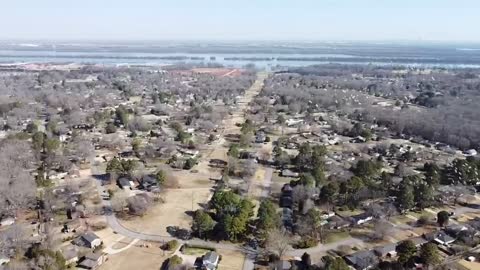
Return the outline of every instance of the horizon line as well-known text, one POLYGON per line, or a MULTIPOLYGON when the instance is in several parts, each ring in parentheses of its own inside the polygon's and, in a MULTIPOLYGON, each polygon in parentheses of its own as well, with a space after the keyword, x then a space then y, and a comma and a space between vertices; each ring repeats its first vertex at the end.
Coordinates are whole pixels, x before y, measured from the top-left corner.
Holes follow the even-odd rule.
POLYGON ((250 42, 269 43, 273 42, 290 43, 364 43, 368 44, 375 43, 403 44, 407 43, 420 44, 425 43, 448 44, 480 44, 480 40, 438 40, 414 39, 416 40, 408 39, 368 39, 362 40, 354 39, 348 40, 350 39, 223 39, 209 38, 195 39, 191 38, 151 39, 119 39, 115 38, 107 39, 95 39, 73 38, 66 38, 62 39, 54 38, 4 38, 0 37, 0 42, 39 42, 62 43, 66 42, 87 43, 111 43, 115 42, 124 43, 136 43, 145 42, 153 43, 176 42, 192 43, 195 42, 226 43, 241 43, 250 42))

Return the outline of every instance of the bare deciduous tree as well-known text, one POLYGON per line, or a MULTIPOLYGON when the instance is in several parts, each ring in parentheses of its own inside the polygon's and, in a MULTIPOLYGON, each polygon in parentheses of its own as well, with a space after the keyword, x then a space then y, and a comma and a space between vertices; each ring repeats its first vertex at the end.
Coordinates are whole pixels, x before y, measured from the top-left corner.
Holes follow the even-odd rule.
POLYGON ((291 245, 290 244, 292 240, 291 236, 284 230, 283 230, 276 229, 269 232, 265 245, 267 250, 272 253, 276 255, 280 258, 284 255, 291 249, 291 245))
POLYGON ((10 212, 12 214, 17 210, 23 207, 25 207, 35 199, 35 193, 36 185, 32 176, 28 172, 33 166, 34 157, 29 146, 22 141, 5 141, 0 147, 0 213, 10 212))

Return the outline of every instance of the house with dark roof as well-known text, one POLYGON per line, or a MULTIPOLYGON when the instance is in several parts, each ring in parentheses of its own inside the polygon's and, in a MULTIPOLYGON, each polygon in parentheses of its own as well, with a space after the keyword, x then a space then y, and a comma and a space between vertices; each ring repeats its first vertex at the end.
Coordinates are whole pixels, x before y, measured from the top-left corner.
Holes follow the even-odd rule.
POLYGON ((293 201, 292 197, 293 193, 293 189, 289 184, 285 184, 282 188, 282 192, 280 198, 280 207, 288 208, 292 208, 293 206, 293 201))
POLYGON ((348 264, 349 264, 357 270, 366 270, 371 268, 377 265, 379 261, 379 260, 376 254, 371 250, 368 250, 364 251, 360 251, 344 257, 344 258, 348 264))
POLYGON ((437 244, 448 246, 455 241, 455 239, 447 234, 443 231, 442 231, 435 235, 434 242, 439 243, 437 244))
POLYGON ((348 227, 351 223, 347 220, 346 220, 339 216, 335 215, 327 219, 328 222, 327 227, 330 229, 340 229, 348 227))
POLYGON ((273 269, 276 270, 290 270, 292 266, 292 263, 290 261, 286 260, 280 260, 274 264, 273 269))
POLYGON ((387 244, 383 246, 381 246, 374 248, 374 251, 376 255, 380 257, 384 257, 388 258, 395 257, 397 253, 396 250, 397 243, 390 243, 392 244, 387 244))
POLYGON ((283 208, 282 213, 282 222, 284 226, 287 230, 292 230, 293 228, 294 223, 293 220, 293 213, 292 209, 288 208, 283 208))
POLYGON ((291 196, 293 192, 293 189, 290 184, 286 184, 282 187, 281 192, 282 190, 282 194, 290 195, 291 196))
POLYGON ((286 195, 282 195, 280 199, 280 207, 287 208, 293 209, 293 198, 290 196, 286 195))
POLYGON ((161 188, 159 188, 157 180, 153 176, 149 175, 146 175, 142 177, 139 188, 142 189, 149 191, 159 190, 161 188))
POLYGON ((82 246, 87 247, 93 249, 101 245, 102 243, 101 239, 98 236, 92 232, 86 232, 74 240, 73 243, 79 246, 82 246))
POLYGON ((62 254, 66 262, 66 265, 72 265, 77 263, 79 259, 78 254, 78 248, 72 245, 68 246, 62 250, 62 254))
POLYGON ((96 269, 103 264, 106 260, 106 255, 100 252, 95 253, 91 252, 86 255, 78 265, 80 267, 86 269, 96 269))
POLYGON ((126 189, 132 189, 134 187, 134 183, 131 178, 125 177, 121 177, 117 180, 117 184, 121 187, 119 188, 126 189))
POLYGON ((455 225, 450 225, 445 228, 445 232, 449 235, 453 237, 457 237, 460 232, 465 231, 473 230, 474 229, 469 226, 470 225, 453 224, 455 225))

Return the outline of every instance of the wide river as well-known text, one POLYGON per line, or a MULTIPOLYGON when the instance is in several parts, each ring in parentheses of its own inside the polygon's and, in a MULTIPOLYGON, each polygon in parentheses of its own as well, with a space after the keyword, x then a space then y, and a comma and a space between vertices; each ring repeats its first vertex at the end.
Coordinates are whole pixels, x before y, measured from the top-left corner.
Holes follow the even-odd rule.
POLYGON ((18 45, 0 44, 0 63, 70 63, 116 65, 165 65, 182 63, 209 64, 219 64, 229 67, 242 67, 252 64, 259 68, 273 69, 279 67, 292 67, 331 63, 354 64, 401 65, 431 67, 431 66, 444 67, 476 68, 480 67, 480 51, 477 47, 473 49, 450 46, 402 46, 377 44, 361 45, 324 46, 298 47, 293 46, 277 47, 260 46, 254 47, 230 46, 218 47, 196 47, 192 46, 179 48, 173 46, 160 48, 145 46, 138 47, 132 46, 78 46, 70 45, 54 46, 18 45))

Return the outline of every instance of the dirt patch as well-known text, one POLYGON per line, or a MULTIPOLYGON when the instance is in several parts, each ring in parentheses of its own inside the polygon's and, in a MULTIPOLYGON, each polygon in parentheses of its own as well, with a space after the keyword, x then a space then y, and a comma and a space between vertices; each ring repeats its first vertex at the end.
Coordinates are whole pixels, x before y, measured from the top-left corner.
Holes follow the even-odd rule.
POLYGON ((143 247, 139 244, 132 247, 120 253, 108 256, 108 261, 102 265, 101 269, 110 270, 119 270, 142 269, 159 269, 165 259, 167 259, 170 255, 170 253, 162 251, 160 248, 152 247, 149 248, 143 247))
POLYGON ((244 262, 245 258, 244 254, 238 251, 224 250, 218 250, 218 252, 222 257, 222 259, 218 267, 219 270, 235 270, 242 269, 243 267, 244 262))

